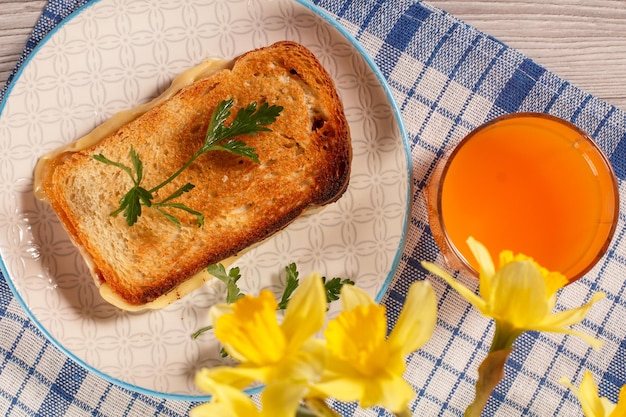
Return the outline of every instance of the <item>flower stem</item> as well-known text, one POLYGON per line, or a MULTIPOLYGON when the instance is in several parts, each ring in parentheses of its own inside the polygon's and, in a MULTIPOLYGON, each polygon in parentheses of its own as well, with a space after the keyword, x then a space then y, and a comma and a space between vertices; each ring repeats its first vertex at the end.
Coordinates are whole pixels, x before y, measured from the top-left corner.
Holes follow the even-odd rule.
POLYGON ((489 353, 478 368, 478 379, 476 383, 476 388, 474 400, 467 408, 465 412, 465 417, 479 417, 483 410, 494 388, 504 376, 504 365, 513 347, 494 351, 489 353))
POLYGON ((516 328, 506 321, 495 321, 495 331, 489 353, 480 365, 478 369, 478 379, 476 383, 476 388, 474 400, 468 407, 465 412, 465 417, 476 417, 480 416, 492 392, 504 376, 504 366, 507 359, 513 348, 513 344, 519 335, 523 332, 516 328))
POLYGON ((510 349, 517 338, 522 332, 514 327, 509 323, 496 320, 495 325, 495 331, 489 353, 505 349, 510 349))
POLYGON ((298 409, 296 416, 303 417, 309 416, 312 417, 339 417, 339 414, 332 410, 323 399, 315 398, 307 398, 303 400, 305 406, 298 409))

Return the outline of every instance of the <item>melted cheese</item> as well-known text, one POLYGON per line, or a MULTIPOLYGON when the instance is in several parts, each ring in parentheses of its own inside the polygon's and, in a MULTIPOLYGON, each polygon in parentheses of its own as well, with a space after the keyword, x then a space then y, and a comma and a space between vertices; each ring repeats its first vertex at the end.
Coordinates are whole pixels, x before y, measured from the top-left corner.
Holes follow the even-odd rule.
MULTIPOLYGON (((103 299, 113 305, 123 310, 134 312, 149 309, 161 309, 177 301, 203 285, 204 283, 213 278, 205 269, 194 275, 173 290, 148 303, 140 305, 133 305, 128 303, 113 291, 109 284, 105 282, 100 284, 99 291, 103 299)), ((242 254, 225 259, 220 263, 226 268, 235 263, 242 254)))

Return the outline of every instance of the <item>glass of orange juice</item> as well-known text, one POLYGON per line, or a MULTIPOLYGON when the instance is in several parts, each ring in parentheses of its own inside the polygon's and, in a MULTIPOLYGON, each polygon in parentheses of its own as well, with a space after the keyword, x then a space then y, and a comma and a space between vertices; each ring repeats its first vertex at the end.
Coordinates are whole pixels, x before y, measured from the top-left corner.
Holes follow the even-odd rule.
POLYGON ((619 198, 616 179, 608 159, 587 134, 573 124, 553 116, 537 113, 516 113, 497 118, 475 129, 458 144, 437 166, 426 188, 430 226, 435 239, 450 266, 478 277, 478 266, 466 243, 467 237, 472 236, 487 247, 493 259, 497 261, 500 251, 507 249, 530 256, 549 270, 561 272, 572 282, 588 272, 605 252, 612 238, 618 218, 619 198))

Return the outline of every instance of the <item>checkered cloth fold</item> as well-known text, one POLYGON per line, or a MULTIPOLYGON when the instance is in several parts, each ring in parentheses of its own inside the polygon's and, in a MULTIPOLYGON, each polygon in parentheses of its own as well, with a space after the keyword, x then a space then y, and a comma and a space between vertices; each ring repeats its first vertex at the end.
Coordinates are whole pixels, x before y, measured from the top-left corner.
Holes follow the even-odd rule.
MULTIPOLYGON (((626 113, 578 89, 506 45, 425 2, 402 0, 314 0, 358 40, 382 71, 401 110, 412 149, 414 201, 407 241, 395 278, 383 300, 393 323, 397 318, 410 283, 427 277, 419 265, 420 260, 442 261, 429 229, 421 190, 438 159, 473 128, 498 115, 520 111, 547 112, 570 121, 587 131, 607 154, 615 170, 623 201, 626 172, 626 113)), ((573 308, 589 300, 594 292, 603 291, 608 295, 577 328, 605 340, 605 347, 597 353, 575 337, 530 332, 521 336, 505 368, 506 375, 489 400, 484 416, 582 416, 577 398, 557 381, 565 374, 579 383, 585 368, 593 371, 601 394, 616 403, 620 386, 626 384, 626 254, 624 217, 621 213, 615 236, 607 253, 588 275, 561 291, 557 309, 573 308)), ((186 416, 193 403, 155 398, 129 391, 106 381, 79 366, 48 341, 28 319, 4 279, 0 279, 0 413, 9 416, 186 416)), ((494 326, 441 281, 430 276, 439 298, 439 322, 432 340, 408 359, 407 378, 419 394, 411 404, 415 416, 460 416, 472 398, 477 366, 487 353, 494 326)), ((88 1, 49 0, 28 42, 17 68, 54 27, 88 1)), ((388 415, 383 409, 358 410, 355 404, 334 403, 334 407, 343 415, 388 415)), ((0 102, 7 90, 0 91, 0 102)), ((465 285, 476 285, 467 279, 465 285)))

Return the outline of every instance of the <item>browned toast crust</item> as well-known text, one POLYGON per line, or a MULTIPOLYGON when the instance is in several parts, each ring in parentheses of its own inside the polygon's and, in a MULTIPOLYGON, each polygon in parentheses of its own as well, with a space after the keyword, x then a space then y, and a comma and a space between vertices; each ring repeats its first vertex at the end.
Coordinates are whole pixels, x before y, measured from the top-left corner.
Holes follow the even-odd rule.
POLYGON ((330 76, 311 52, 300 44, 284 41, 246 53, 235 59, 233 66, 185 88, 168 100, 127 124, 92 147, 82 151, 61 155, 51 162, 42 181, 42 188, 48 200, 76 244, 82 246, 91 257, 98 280, 106 283, 129 304, 142 305, 170 291, 206 266, 231 256, 279 231, 310 207, 328 204, 339 198, 347 187, 352 156, 350 135, 342 104, 330 76), (130 166, 129 152, 131 144, 144 163, 144 186, 149 189, 171 175, 203 144, 210 116, 219 102, 232 97, 234 101, 231 119, 238 109, 252 102, 284 106, 283 110, 268 132, 237 138, 256 149, 261 164, 224 152, 211 152, 204 154, 171 184, 158 192, 163 198, 188 181, 197 187, 177 200, 205 215, 205 225, 199 228, 195 217, 176 209, 171 213, 182 221, 180 229, 154 210, 144 209, 137 223, 130 228, 122 216, 110 217, 110 213, 118 207, 120 198, 133 185, 128 175, 117 168, 96 161, 92 155, 100 154, 130 166))

